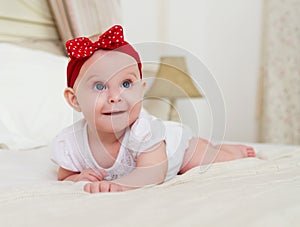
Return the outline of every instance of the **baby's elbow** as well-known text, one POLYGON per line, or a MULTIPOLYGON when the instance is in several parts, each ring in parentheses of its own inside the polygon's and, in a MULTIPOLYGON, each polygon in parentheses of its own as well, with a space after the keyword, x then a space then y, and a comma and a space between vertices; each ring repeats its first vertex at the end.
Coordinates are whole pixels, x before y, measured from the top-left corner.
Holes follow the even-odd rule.
POLYGON ((62 181, 67 177, 63 177, 59 175, 57 177, 57 181, 62 181))
POLYGON ((65 169, 61 167, 59 167, 57 175, 57 179, 58 181, 62 181, 66 180, 66 179, 71 177, 76 174, 78 173, 76 172, 75 172, 65 169))
POLYGON ((63 175, 59 173, 58 172, 57 179, 59 181, 63 181, 68 177, 64 175, 63 175))

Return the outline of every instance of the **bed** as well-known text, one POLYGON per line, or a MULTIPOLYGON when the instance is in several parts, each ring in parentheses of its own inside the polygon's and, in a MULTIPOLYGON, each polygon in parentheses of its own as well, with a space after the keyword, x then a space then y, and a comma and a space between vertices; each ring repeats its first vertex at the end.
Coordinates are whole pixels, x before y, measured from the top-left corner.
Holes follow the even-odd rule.
POLYGON ((0 93, 0 219, 1 226, 110 226, 274 226, 300 226, 300 146, 294 146, 263 144, 251 144, 257 152, 257 157, 238 160, 194 168, 188 172, 158 186, 150 186, 136 190, 118 193, 110 193, 88 194, 83 191, 83 185, 87 182, 60 182, 56 180, 57 167, 50 159, 51 148, 50 143, 55 134, 62 128, 70 124, 80 116, 75 115, 65 103, 62 94, 65 84, 64 74, 67 61, 66 57, 1 42, 0 93))
POLYGON ((195 168, 159 186, 151 186, 136 190, 118 193, 109 193, 89 194, 82 191, 84 182, 56 182, 56 172, 57 168, 50 160, 50 146, 23 151, 17 150, 1 150, 0 155, 0 220, 1 226, 134 226, 274 226, 299 226, 300 220, 299 216, 300 204, 300 147, 295 147, 254 144, 259 157, 214 164, 208 168, 195 168))

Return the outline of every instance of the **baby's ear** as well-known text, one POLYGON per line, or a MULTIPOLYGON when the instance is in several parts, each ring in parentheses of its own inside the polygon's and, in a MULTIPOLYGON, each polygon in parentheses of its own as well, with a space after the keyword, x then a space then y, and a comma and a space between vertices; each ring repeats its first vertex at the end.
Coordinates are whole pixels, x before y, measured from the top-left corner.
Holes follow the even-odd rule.
POLYGON ((66 88, 64 92, 64 96, 68 104, 74 109, 79 112, 81 112, 81 109, 77 100, 77 98, 73 89, 69 87, 67 88, 66 88))

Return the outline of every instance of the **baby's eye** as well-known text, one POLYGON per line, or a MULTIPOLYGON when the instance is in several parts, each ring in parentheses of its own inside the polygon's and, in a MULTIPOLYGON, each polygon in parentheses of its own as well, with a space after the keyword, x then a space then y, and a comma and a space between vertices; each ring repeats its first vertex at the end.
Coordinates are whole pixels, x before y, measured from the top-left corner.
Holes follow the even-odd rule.
POLYGON ((106 86, 103 84, 98 82, 98 84, 97 82, 94 86, 94 89, 98 91, 102 91, 106 89, 106 86))
POLYGON ((123 88, 130 88, 132 84, 132 82, 128 80, 127 80, 123 82, 122 85, 123 88))

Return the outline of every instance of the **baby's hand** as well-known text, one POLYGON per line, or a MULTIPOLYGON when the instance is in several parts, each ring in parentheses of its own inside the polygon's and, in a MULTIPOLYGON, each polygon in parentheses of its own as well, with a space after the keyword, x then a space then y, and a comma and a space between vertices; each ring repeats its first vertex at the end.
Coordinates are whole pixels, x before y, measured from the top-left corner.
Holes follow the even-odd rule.
POLYGON ((77 176, 76 181, 89 181, 93 182, 102 181, 107 175, 107 174, 104 170, 88 168, 86 169, 85 169, 77 176))
POLYGON ((123 191, 122 186, 119 185, 108 181, 97 181, 99 182, 94 182, 86 184, 84 187, 84 191, 87 192, 91 193, 106 192, 119 192, 123 191))

